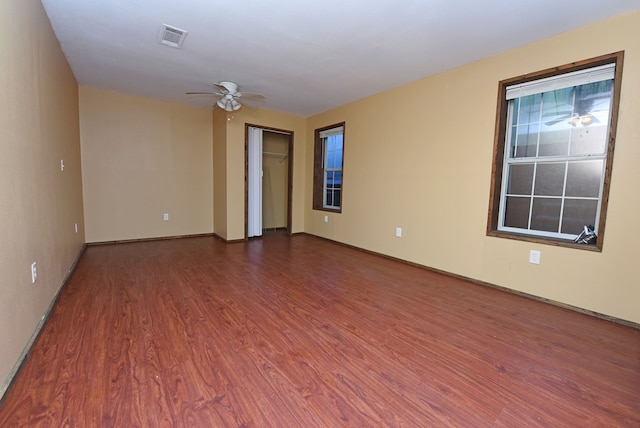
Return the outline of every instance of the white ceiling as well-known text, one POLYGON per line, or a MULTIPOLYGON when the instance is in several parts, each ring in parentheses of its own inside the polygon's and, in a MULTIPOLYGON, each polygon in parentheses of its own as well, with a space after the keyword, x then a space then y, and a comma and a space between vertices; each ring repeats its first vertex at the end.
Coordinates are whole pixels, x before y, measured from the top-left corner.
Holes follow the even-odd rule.
POLYGON ((211 83, 226 80, 238 82, 240 90, 264 93, 266 97, 265 108, 306 117, 512 48, 640 7, 640 0, 547 0, 525 1, 501 0, 235 0, 42 0, 64 52, 80 84, 203 107, 212 107, 212 98, 200 96, 186 96, 185 91, 212 91, 211 83), (181 50, 159 44, 162 23, 189 31, 181 50))

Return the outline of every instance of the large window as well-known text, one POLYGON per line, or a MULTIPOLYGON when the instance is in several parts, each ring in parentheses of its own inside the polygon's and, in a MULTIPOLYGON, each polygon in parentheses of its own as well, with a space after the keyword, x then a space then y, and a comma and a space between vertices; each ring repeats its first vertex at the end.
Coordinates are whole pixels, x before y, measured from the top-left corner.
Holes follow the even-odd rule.
POLYGON ((500 82, 500 98, 496 134, 493 186, 488 232, 493 235, 571 243, 587 228, 593 230, 597 238, 590 241, 601 248, 605 222, 620 85, 622 52, 604 57, 500 82))
POLYGON ((329 127, 316 130, 315 135, 314 170, 314 184, 313 207, 315 209, 341 212, 342 203, 343 163, 344 135, 344 123, 340 123, 329 127))

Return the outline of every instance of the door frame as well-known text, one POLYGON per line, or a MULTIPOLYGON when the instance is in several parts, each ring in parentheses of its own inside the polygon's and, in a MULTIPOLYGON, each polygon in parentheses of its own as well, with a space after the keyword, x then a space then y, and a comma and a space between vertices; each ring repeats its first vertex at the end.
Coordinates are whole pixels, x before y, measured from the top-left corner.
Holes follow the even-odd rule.
POLYGON ((245 123, 245 172, 244 179, 245 195, 244 230, 244 239, 248 241, 248 149, 249 127, 259 128, 265 131, 288 135, 288 169, 287 173, 288 177, 287 196, 287 235, 292 235, 292 205, 293 183, 293 159, 294 147, 293 143, 294 139, 294 132, 289 130, 282 129, 255 124, 245 123))

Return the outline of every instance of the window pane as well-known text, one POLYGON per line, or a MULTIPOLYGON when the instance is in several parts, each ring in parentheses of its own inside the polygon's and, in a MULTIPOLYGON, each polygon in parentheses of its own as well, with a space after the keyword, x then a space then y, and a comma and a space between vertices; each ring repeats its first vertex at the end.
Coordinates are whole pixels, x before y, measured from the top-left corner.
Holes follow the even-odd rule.
POLYGON ((531 198, 519 197, 510 197, 512 196, 506 198, 506 208, 504 225, 508 227, 527 229, 528 227, 528 221, 530 204, 531 198))
POLYGON ((556 163, 538 164, 536 172, 535 195, 552 196, 562 196, 563 192, 565 167, 567 165, 564 163, 556 163))
POLYGON ((341 191, 342 175, 342 171, 338 170, 339 171, 325 171, 325 189, 324 206, 329 207, 340 208, 341 191))
POLYGON ((541 198, 535 198, 533 202, 531 225, 531 229, 535 230, 553 232, 558 232, 559 226, 561 203, 561 199, 541 198))
MULTIPOLYGON (((609 109, 613 80, 603 81, 581 85, 576 87, 575 113, 581 117, 589 115, 598 115, 597 119, 602 123, 607 123, 608 119, 608 114, 606 121, 601 115, 603 111, 608 113, 609 109)), ((583 125, 587 125, 583 119, 583 125)))
POLYGON ((532 191, 534 164, 520 164, 518 165, 510 165, 509 173, 510 171, 507 192, 508 194, 525 195, 531 195, 532 191))
POLYGON ((327 190, 325 197, 325 206, 333 206, 333 192, 327 190))
POLYGON ((518 124, 538 123, 540 119, 540 111, 542 98, 542 94, 535 94, 520 98, 518 120, 518 124))
POLYGON ((335 136, 329 136, 331 137, 327 137, 327 151, 330 152, 335 150, 335 136))
POLYGON ((566 88, 550 91, 543 94, 543 122, 548 126, 561 125, 566 126, 573 113, 574 88, 570 87, 566 88))
POLYGON ((335 171, 331 172, 331 183, 333 187, 339 187, 341 186, 342 178, 342 171, 338 170, 339 171, 335 171))
POLYGON ((567 177, 566 196, 581 197, 591 197, 598 198, 600 193, 601 176, 603 171, 604 161, 600 160, 593 160, 595 161, 573 162, 569 163, 567 177))
POLYGON ((331 171, 325 171, 325 184, 326 188, 328 188, 332 187, 333 181, 333 172, 331 171))
POLYGON ((567 129, 550 129, 553 127, 543 127, 540 136, 539 156, 560 156, 567 155, 568 152, 569 142, 571 138, 571 132, 568 124, 564 123, 563 125, 553 125, 556 127, 564 127, 567 129))
POLYGON ((596 154, 604 154, 606 149, 610 104, 612 92, 612 80, 607 80, 583 85, 576 87, 576 97, 574 110, 574 114, 570 122, 574 130, 571 141, 571 155, 596 154))
POLYGON ((541 132, 540 141, 539 156, 556 156, 567 155, 571 134, 569 120, 573 113, 574 88, 570 87, 552 91, 543 94, 543 124, 541 132))
POLYGON ((335 167, 336 162, 335 157, 335 152, 327 151, 326 159, 326 168, 329 169, 334 169, 335 167))
POLYGON ((561 233, 574 234, 578 234, 583 231, 584 225, 595 225, 596 223, 597 206, 598 204, 597 200, 566 199, 564 209, 561 233))
POLYGON ((517 133, 517 126, 512 126, 511 129, 511 133, 509 142, 510 146, 508 157, 512 158, 516 157, 516 153, 517 133))
POLYGON ((333 188, 335 184, 336 176, 336 172, 334 171, 327 171, 326 174, 326 185, 327 189, 333 188))
POLYGON ((338 169, 342 168, 342 147, 343 147, 341 135, 327 137, 325 144, 325 159, 326 168, 333 169, 338 169))
POLYGON ((578 126, 573 129, 571 138, 570 155, 576 155, 601 154, 605 153, 608 127, 597 124, 589 126, 578 126))
POLYGON ((335 171, 333 174, 334 186, 336 187, 340 187, 342 182, 342 172, 340 169, 339 171, 335 171))
POLYGON ((333 198, 334 206, 336 207, 340 207, 341 205, 341 191, 340 189, 336 189, 333 193, 333 198))
POLYGON ((340 167, 340 160, 341 156, 337 153, 333 152, 329 154, 330 159, 330 163, 328 167, 328 168, 333 169, 339 169, 340 167))
POLYGON ((537 152, 537 147, 539 124, 535 123, 536 124, 529 124, 518 126, 517 133, 515 157, 535 157, 537 152))

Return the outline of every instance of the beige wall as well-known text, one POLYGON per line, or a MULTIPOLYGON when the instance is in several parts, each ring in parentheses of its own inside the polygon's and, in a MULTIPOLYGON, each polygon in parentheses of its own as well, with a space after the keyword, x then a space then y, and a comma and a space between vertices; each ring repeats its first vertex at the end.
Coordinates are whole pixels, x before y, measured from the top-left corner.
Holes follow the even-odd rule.
POLYGON ((5 0, 0 3, 0 25, 3 35, 0 40, 0 89, 3 99, 0 117, 0 168, 2 175, 0 182, 0 230, 0 397, 4 392, 9 378, 22 353, 30 343, 39 323, 80 252, 84 242, 78 117, 77 84, 56 39, 39 0, 5 0), (35 284, 31 283, 30 264, 37 261, 38 278, 35 284), (64 171, 60 170, 60 160, 64 160, 64 171), (78 234, 73 230, 76 222, 79 228, 78 234))
POLYGON ((213 233, 213 209, 212 122, 211 111, 150 99, 80 86, 80 127, 82 154, 82 171, 87 242, 96 242, 209 233, 213 233), (169 221, 163 221, 163 213, 169 213, 169 221))
POLYGON ((640 12, 635 12, 573 31, 449 71, 310 118, 308 122, 306 162, 306 231, 325 237, 446 271, 635 322, 640 322, 640 292, 635 267, 640 251, 634 238, 640 209, 640 143, 640 12), (618 131, 608 212, 606 237, 602 253, 528 243, 485 236, 488 207, 498 81, 508 78, 612 52, 626 50, 618 131), (346 120, 343 209, 342 214, 329 214, 329 223, 323 223, 324 212, 311 210, 313 151, 313 129, 346 120), (539 266, 528 264, 529 249, 540 249, 542 262, 539 266), (395 227, 403 227, 403 238, 394 237, 395 227))
POLYGON ((263 206, 263 229, 287 228, 287 209, 288 183, 288 155, 289 136, 284 134, 269 132, 263 132, 263 151, 268 153, 263 156, 263 190, 262 194, 263 206), (272 154, 286 154, 281 156, 272 154))
POLYGON ((227 207, 226 214, 228 219, 225 239, 232 241, 245 238, 245 137, 245 129, 247 124, 263 127, 291 131, 293 135, 293 156, 289 158, 293 165, 292 224, 292 233, 304 231, 305 190, 306 158, 306 118, 286 114, 264 109, 253 111, 246 109, 242 109, 236 112, 227 113, 226 129, 227 171, 226 177, 227 207))
POLYGON ((214 191, 213 195, 214 199, 214 233, 224 239, 227 239, 227 141, 226 124, 227 120, 226 113, 219 109, 212 110, 213 128, 213 185, 214 191))
POLYGON ((253 111, 245 109, 230 114, 219 110, 198 109, 161 101, 81 86, 79 90, 86 242, 97 242, 206 233, 214 233, 229 241, 245 239, 245 192, 244 185, 245 127, 247 123, 294 132, 294 178, 292 227, 294 232, 304 230, 304 185, 305 119, 264 109, 253 111), (163 221, 161 215, 169 212, 170 221, 163 221))

